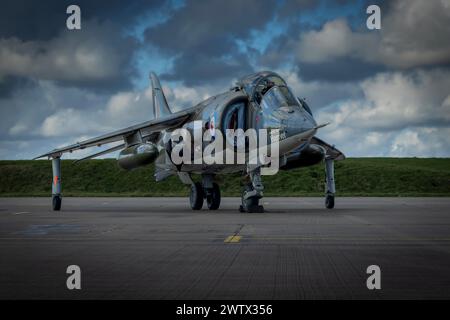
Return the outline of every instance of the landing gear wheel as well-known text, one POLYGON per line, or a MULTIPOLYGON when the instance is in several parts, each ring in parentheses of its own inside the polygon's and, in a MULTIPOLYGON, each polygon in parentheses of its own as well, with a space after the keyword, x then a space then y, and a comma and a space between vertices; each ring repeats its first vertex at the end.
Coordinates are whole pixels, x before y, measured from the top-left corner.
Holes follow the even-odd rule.
POLYGON ((213 188, 210 190, 209 191, 206 197, 208 209, 212 210, 216 210, 219 208, 221 200, 220 188, 219 187, 216 183, 213 183, 213 188))
POLYGON ((61 196, 57 195, 52 197, 52 207, 54 211, 59 211, 61 208, 62 203, 62 199, 61 196))
POLYGON ((250 197, 246 199, 244 199, 244 195, 245 196, 247 192, 251 192, 253 189, 252 185, 247 185, 242 193, 241 199, 242 203, 239 209, 240 212, 256 213, 260 213, 264 212, 264 207, 260 205, 259 204, 259 198, 257 197, 250 197))
POLYGON ((202 208, 204 199, 204 194, 202 184, 198 182, 197 182, 192 185, 191 184, 190 197, 190 204, 192 209, 195 210, 199 210, 202 208))
POLYGON ((325 200, 325 205, 327 209, 333 209, 335 204, 334 197, 334 195, 332 194, 327 194, 325 200))

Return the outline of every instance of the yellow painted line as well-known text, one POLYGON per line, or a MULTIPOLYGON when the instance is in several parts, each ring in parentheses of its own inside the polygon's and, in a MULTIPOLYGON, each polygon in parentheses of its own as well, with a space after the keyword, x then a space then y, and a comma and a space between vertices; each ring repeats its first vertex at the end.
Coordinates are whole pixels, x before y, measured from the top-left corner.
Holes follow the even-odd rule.
POLYGON ((224 243, 235 243, 239 242, 242 237, 237 235, 233 235, 228 237, 224 240, 224 243))

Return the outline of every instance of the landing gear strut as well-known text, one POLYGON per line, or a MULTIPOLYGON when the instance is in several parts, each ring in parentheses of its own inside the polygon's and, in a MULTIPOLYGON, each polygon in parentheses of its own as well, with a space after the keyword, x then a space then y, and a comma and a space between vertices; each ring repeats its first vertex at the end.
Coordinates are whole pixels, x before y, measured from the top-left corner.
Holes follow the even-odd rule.
POLYGON ((331 209, 334 208, 335 202, 334 198, 335 192, 334 168, 334 160, 332 159, 327 159, 325 160, 326 182, 326 190, 325 205, 327 209, 331 209))
POLYGON ((52 158, 52 169, 53 173, 52 190, 52 207, 54 211, 59 211, 61 208, 62 201, 61 192, 61 160, 59 156, 56 156, 52 158))

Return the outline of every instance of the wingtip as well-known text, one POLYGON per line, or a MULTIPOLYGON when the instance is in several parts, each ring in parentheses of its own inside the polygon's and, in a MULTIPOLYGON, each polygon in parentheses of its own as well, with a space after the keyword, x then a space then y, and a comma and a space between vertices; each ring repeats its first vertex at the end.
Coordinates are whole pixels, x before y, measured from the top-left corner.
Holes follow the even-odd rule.
POLYGON ((63 156, 61 152, 57 152, 56 148, 54 153, 54 151, 49 152, 45 154, 43 154, 32 159, 33 160, 35 160, 47 157, 50 158, 54 158, 63 156))
POLYGON ((34 160, 35 160, 43 158, 49 155, 45 154, 44 154, 33 158, 31 159, 34 160))

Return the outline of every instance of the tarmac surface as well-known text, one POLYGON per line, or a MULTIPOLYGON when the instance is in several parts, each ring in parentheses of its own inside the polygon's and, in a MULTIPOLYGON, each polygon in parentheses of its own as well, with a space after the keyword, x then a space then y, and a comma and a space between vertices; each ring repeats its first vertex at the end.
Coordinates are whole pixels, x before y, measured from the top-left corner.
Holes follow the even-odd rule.
POLYGON ((7 299, 296 299, 407 299, 450 298, 450 198, 336 198, 336 209, 326 210, 322 198, 263 198, 266 213, 238 213, 239 198, 223 198, 221 208, 216 211, 192 211, 186 198, 64 198, 61 212, 51 212, 50 198, 0 198, 0 299, 7 299), (78 265, 81 269, 81 290, 68 290, 66 285, 68 265, 78 265), (369 290, 365 284, 369 276, 366 272, 369 265, 379 265, 381 272, 381 290, 369 290))

